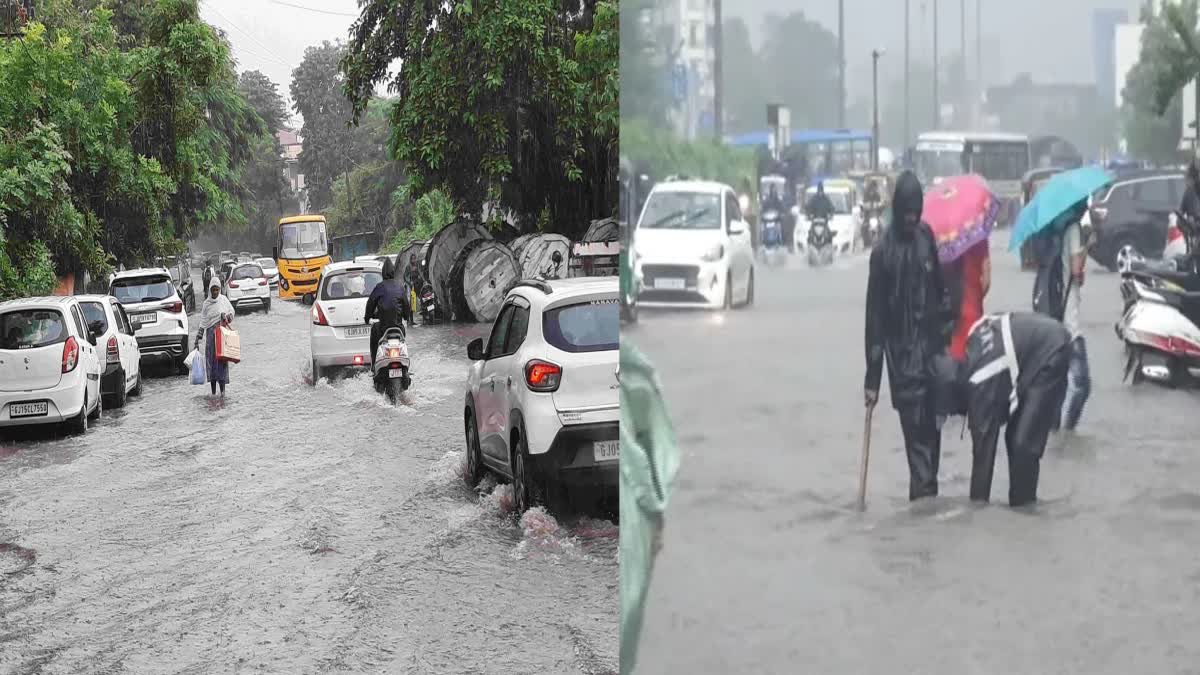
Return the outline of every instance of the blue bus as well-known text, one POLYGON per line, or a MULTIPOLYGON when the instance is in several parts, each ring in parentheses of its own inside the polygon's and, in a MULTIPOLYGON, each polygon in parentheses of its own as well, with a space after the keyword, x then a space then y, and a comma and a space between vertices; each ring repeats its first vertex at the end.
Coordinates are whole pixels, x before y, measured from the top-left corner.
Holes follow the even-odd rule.
MULTIPOLYGON (((790 145, 783 152, 783 158, 804 158, 809 175, 839 176, 852 171, 867 171, 871 169, 872 135, 870 131, 843 129, 806 129, 791 131, 790 145)), ((725 138, 727 145, 747 147, 768 146, 771 135, 770 129, 745 133, 725 138)))

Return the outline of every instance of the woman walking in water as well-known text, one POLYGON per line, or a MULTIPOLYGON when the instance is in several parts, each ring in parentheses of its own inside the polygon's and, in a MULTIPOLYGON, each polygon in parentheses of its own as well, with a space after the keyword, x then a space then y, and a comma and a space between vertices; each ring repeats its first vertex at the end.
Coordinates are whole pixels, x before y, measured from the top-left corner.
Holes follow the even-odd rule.
POLYGON ((222 294, 219 280, 214 278, 209 281, 209 292, 203 303, 200 319, 200 329, 195 337, 198 345, 202 337, 205 343, 204 353, 206 376, 211 388, 212 395, 216 396, 218 384, 222 395, 224 395, 229 378, 229 363, 217 359, 215 334, 218 327, 231 325, 234 313, 234 309, 228 299, 222 294))

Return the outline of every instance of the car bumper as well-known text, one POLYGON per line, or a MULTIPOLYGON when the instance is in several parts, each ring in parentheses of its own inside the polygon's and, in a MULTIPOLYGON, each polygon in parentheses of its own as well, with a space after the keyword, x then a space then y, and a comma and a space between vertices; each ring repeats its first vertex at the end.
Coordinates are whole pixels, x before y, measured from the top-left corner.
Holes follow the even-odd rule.
POLYGON ((333 327, 323 326, 314 326, 314 330, 310 335, 310 348, 312 356, 319 367, 369 367, 370 361, 368 353, 370 348, 370 340, 369 335, 358 337, 340 337, 333 327))
POLYGON ((86 382, 84 373, 79 375, 50 389, 27 392, 0 392, 0 427, 8 427, 62 423, 79 415, 84 403, 85 384, 81 384, 81 380, 86 382), (10 410, 13 403, 47 402, 47 414, 33 417, 11 417, 10 410))
POLYGON ((544 469, 552 472, 563 483, 609 486, 615 487, 618 483, 620 462, 618 458, 600 460, 595 457, 594 444, 599 441, 617 441, 619 437, 619 421, 563 426, 551 442, 548 452, 539 459, 544 469))
POLYGON ((125 388, 125 374, 119 363, 110 363, 105 368, 100 381, 101 394, 107 396, 117 395, 125 388))
POLYGON ((231 305, 238 309, 249 307, 264 307, 270 302, 270 295, 246 295, 235 298, 231 297, 230 300, 231 305))
POLYGON ((184 334, 177 335, 158 335, 136 336, 141 357, 182 358, 188 351, 188 335, 184 334))
POLYGON ((714 309, 723 307, 726 291, 725 287, 729 269, 727 261, 678 263, 641 260, 635 272, 635 278, 639 280, 638 304, 647 307, 692 307, 714 309))

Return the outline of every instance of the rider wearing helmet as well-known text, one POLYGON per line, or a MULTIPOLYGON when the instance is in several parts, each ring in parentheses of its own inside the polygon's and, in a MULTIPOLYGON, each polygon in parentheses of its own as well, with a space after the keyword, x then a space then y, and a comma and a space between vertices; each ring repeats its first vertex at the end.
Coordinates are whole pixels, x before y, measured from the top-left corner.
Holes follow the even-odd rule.
POLYGON ((806 213, 811 220, 821 219, 828 221, 832 216, 834 211, 833 204, 824 190, 824 186, 823 181, 818 181, 816 191, 813 197, 811 197, 806 205, 806 213))
POLYGON ((383 264, 383 280, 373 288, 367 302, 365 317, 368 322, 374 318, 379 318, 378 322, 372 326, 370 337, 370 358, 374 359, 377 352, 380 339, 388 328, 398 327, 403 330, 406 319, 410 328, 414 325, 411 312, 406 296, 404 284, 395 278, 396 267, 388 257, 383 264))

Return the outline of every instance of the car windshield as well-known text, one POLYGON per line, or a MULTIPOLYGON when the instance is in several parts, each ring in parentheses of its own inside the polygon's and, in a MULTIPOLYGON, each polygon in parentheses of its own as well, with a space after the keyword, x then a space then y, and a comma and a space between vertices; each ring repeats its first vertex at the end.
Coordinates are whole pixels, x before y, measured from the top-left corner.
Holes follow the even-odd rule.
POLYGON ((558 307, 547 311, 544 316, 543 332, 548 342, 555 347, 563 351, 577 353, 615 350, 619 348, 620 321, 618 300, 614 298, 558 307))
MULTIPOLYGON (((833 191, 827 190, 825 193, 833 207, 834 214, 850 214, 851 208, 849 197, 849 193, 845 192, 833 191)), ((811 200, 816 194, 815 190, 808 191, 808 199, 811 200)))
POLYGON ((687 192, 660 191, 652 194, 648 200, 638 228, 654 229, 672 229, 715 230, 720 229, 721 206, 719 194, 687 192))
POLYGON ((62 314, 55 310, 29 309, 19 309, 0 313, 0 349, 9 350, 17 350, 43 347, 63 342, 67 339, 67 333, 62 314))
POLYGON ((262 269, 257 265, 243 265, 234 269, 230 280, 256 279, 264 276, 262 269))
POLYGON ((89 328, 95 323, 99 322, 101 328, 100 333, 107 332, 109 327, 107 316, 103 304, 89 301, 90 302, 81 302, 80 306, 86 321, 86 323, 89 328))
POLYGON ((351 271, 335 273, 327 277, 322 289, 321 300, 336 300, 354 298, 367 297, 378 283, 382 282, 382 276, 381 272, 373 270, 365 271, 351 271))
POLYGON ((320 257, 326 255, 328 250, 325 228, 325 224, 319 221, 307 221, 309 222, 288 223, 280 226, 280 236, 281 242, 280 257, 288 259, 302 259, 308 257, 320 257))
POLYGON ((121 304, 147 302, 164 300, 175 295, 169 276, 153 275, 151 276, 133 277, 115 280, 110 288, 109 294, 115 296, 121 304))

